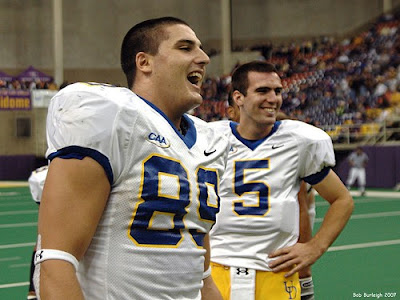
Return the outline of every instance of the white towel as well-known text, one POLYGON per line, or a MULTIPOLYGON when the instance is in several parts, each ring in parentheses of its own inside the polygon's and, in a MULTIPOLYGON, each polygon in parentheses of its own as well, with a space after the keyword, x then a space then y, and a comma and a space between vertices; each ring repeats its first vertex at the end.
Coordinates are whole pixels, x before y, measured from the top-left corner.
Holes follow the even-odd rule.
POLYGON ((255 300, 255 282, 256 270, 252 269, 240 267, 230 267, 231 279, 231 300, 255 300))

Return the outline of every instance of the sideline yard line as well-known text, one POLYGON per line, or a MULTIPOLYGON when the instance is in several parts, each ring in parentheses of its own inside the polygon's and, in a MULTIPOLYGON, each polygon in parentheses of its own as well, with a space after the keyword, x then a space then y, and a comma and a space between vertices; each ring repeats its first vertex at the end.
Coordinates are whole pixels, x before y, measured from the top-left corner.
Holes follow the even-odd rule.
MULTIPOLYGON (((372 218, 385 217, 396 216, 400 216, 400 211, 395 211, 391 212, 382 212, 378 213, 364 214, 352 215, 350 219, 365 219, 372 218)), ((37 222, 30 222, 26 223, 6 224, 0 224, 0 229, 5 228, 27 227, 37 226, 37 222)), ((324 221, 323 220, 323 218, 316 218, 315 221, 316 223, 324 221)))
POLYGON ((28 227, 37 226, 37 222, 29 222, 27 223, 23 223, 7 224, 0 224, 0 229, 4 228, 8 228, 23 227, 28 227))
POLYGON ((33 201, 23 201, 25 202, 11 203, 4 203, 0 204, 0 207, 13 206, 11 207, 18 206, 27 206, 27 205, 31 206, 32 202, 33 201))
POLYGON ((377 213, 361 214, 352 215, 350 219, 363 219, 381 217, 399 216, 400 216, 400 211, 394 211, 390 212, 381 212, 377 213))
POLYGON ((12 191, 8 192, 0 192, 0 197, 5 196, 16 196, 20 195, 20 193, 12 191))
MULTIPOLYGON (((328 252, 339 251, 355 249, 366 248, 377 247, 381 246, 394 245, 400 244, 400 239, 396 240, 392 240, 376 242, 354 244, 339 246, 330 247, 327 251, 328 252)), ((18 283, 14 283, 4 284, 0 285, 0 289, 16 287, 24 286, 28 286, 30 282, 16 282, 18 283)), ((33 244, 35 243, 30 243, 33 244)))
POLYGON ((400 239, 395 239, 397 240, 392 240, 373 242, 363 243, 346 245, 338 246, 334 246, 329 248, 327 252, 338 251, 356 249, 366 248, 375 247, 392 245, 396 245, 400 244, 400 239))
POLYGON ((10 261, 22 259, 21 258, 20 256, 14 256, 16 257, 12 257, 0 258, 0 262, 10 261))
MULTIPOLYGON (((382 198, 378 199, 374 198, 372 199, 354 199, 354 203, 356 204, 373 203, 391 202, 396 201, 400 201, 400 194, 398 197, 390 198, 382 198)), ((316 201, 316 206, 328 206, 330 205, 327 201, 323 200, 319 201, 316 201)))
POLYGON ((4 199, 0 197, 0 202, 2 202, 8 204, 12 204, 24 202, 29 202, 33 203, 33 200, 30 201, 26 201, 26 199, 20 198, 9 199, 5 198, 4 199))
POLYGON ((29 185, 28 181, 0 181, 0 188, 5 188, 20 187, 24 187, 29 186, 29 185))
POLYGON ((37 208, 36 210, 27 210, 17 211, 19 210, 15 211, 10 211, 0 212, 0 216, 12 215, 29 214, 35 214, 33 213, 37 214, 38 212, 37 208))
MULTIPOLYGON (((378 191, 368 190, 367 188, 365 196, 379 197, 388 198, 399 198, 400 196, 400 192, 396 191, 378 191)), ((357 190, 350 191, 350 193, 353 196, 359 196, 360 194, 361 193, 357 190)))
MULTIPOLYGON (((19 197, 11 198, 2 198, 0 195, 0 201, 4 203, 15 203, 26 202, 26 199, 23 198, 26 196, 20 195, 19 197)), ((32 200, 31 200, 32 202, 34 201, 32 200)), ((32 199, 31 197, 30 199, 32 199)))
POLYGON ((7 288, 18 287, 22 286, 26 286, 30 284, 29 282, 20 282, 16 283, 4 284, 0 285, 0 289, 7 288))
MULTIPOLYGON (((400 239, 396 239, 398 240, 392 240, 376 242, 354 244, 339 246, 330 247, 327 251, 328 252, 339 251, 356 249, 365 248, 377 247, 381 246, 394 245, 400 244, 400 239)), ((29 282, 20 282, 16 283, 4 284, 0 285, 0 289, 7 288, 17 287, 21 286, 25 286, 29 285, 29 282)))
POLYGON ((12 244, 10 244, 0 245, 0 249, 5 249, 16 248, 31 247, 37 244, 35 243, 37 242, 30 242, 26 243, 12 244))
MULTIPOLYGON (((352 215, 350 218, 350 220, 355 219, 367 219, 372 218, 387 217, 396 216, 400 216, 400 211, 394 211, 392 212, 384 212, 376 213, 364 214, 360 214, 352 215)), ((316 217, 315 222, 319 222, 318 223, 323 221, 323 218, 317 218, 316 217)))
POLYGON ((36 242, 32 242, 30 243, 11 244, 5 245, 0 245, 0 250, 3 249, 9 249, 18 248, 31 247, 36 245, 36 242))
POLYGON ((32 264, 28 263, 23 263, 19 264, 13 264, 8 267, 9 268, 23 268, 28 267, 32 264))

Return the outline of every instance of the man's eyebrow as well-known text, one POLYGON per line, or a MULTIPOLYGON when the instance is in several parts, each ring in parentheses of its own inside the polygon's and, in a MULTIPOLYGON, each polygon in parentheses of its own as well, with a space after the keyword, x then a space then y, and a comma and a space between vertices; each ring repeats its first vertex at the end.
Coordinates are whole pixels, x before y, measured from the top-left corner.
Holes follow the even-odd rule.
POLYGON ((255 91, 259 92, 263 92, 271 90, 282 90, 283 88, 282 86, 272 87, 266 86, 262 86, 255 89, 255 91))
POLYGON ((188 39, 183 39, 179 40, 175 43, 180 44, 194 44, 196 43, 192 40, 188 39))

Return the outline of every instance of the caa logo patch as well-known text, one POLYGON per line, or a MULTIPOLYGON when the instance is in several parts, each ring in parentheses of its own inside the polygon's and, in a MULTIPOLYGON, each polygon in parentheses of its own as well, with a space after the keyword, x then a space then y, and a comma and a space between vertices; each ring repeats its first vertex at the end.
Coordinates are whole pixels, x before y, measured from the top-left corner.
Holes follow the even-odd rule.
POLYGON ((164 137, 163 136, 153 132, 152 132, 147 136, 147 140, 152 143, 162 148, 166 148, 170 147, 170 144, 168 140, 164 137))

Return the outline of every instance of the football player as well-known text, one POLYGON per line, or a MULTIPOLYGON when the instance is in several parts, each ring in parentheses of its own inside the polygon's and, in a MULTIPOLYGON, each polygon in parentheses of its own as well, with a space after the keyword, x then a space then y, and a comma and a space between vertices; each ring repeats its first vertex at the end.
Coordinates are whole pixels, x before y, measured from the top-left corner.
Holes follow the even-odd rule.
POLYGON ((209 58, 202 49, 201 42, 188 24, 178 18, 164 17, 142 22, 131 28, 123 40, 121 52, 121 64, 127 78, 128 88, 117 87, 94 83, 75 83, 64 88, 51 100, 47 121, 47 128, 49 169, 40 207, 38 245, 36 254, 35 285, 36 292, 43 299, 199 299, 219 299, 220 295, 210 275, 208 233, 214 223, 219 207, 218 186, 225 167, 228 150, 228 140, 205 122, 184 113, 202 103, 201 84, 209 58))
MULTIPOLYGON (((312 232, 315 220, 316 211, 315 208, 315 192, 311 185, 303 181, 301 184, 298 195, 299 209, 300 213, 299 242, 306 242, 310 240, 312 236, 312 232)), ((299 270, 299 278, 301 293, 301 300, 314 300, 314 283, 312 277, 311 267, 310 266, 303 269, 299 270)), ((232 98, 233 97, 228 97, 228 106, 226 110, 226 113, 229 119, 238 123, 240 120, 240 112, 239 108, 232 98)), ((276 119, 277 121, 291 118, 281 111, 278 111, 276 119)))
MULTIPOLYGON (((48 169, 47 165, 39 168, 33 171, 29 177, 28 182, 31 194, 34 201, 38 204, 40 204, 43 189, 48 169)), ((29 285, 27 300, 35 300, 37 299, 35 291, 33 282, 34 264, 34 259, 36 251, 36 244, 31 258, 29 285)))
POLYGON ((244 299, 300 299, 300 288, 298 271, 312 265, 328 248, 341 232, 350 217, 353 207, 353 201, 348 191, 336 174, 330 169, 335 163, 332 141, 326 133, 315 127, 299 121, 291 120, 275 121, 282 104, 282 85, 280 77, 273 65, 262 61, 254 61, 238 67, 232 75, 232 96, 240 111, 240 122, 220 122, 219 130, 227 132, 231 142, 227 168, 221 182, 221 208, 210 236, 211 246, 212 275, 224 298, 233 300, 244 299), (318 232, 307 243, 299 243, 299 205, 297 197, 302 180, 313 186, 323 198, 329 202, 330 207, 318 232))

